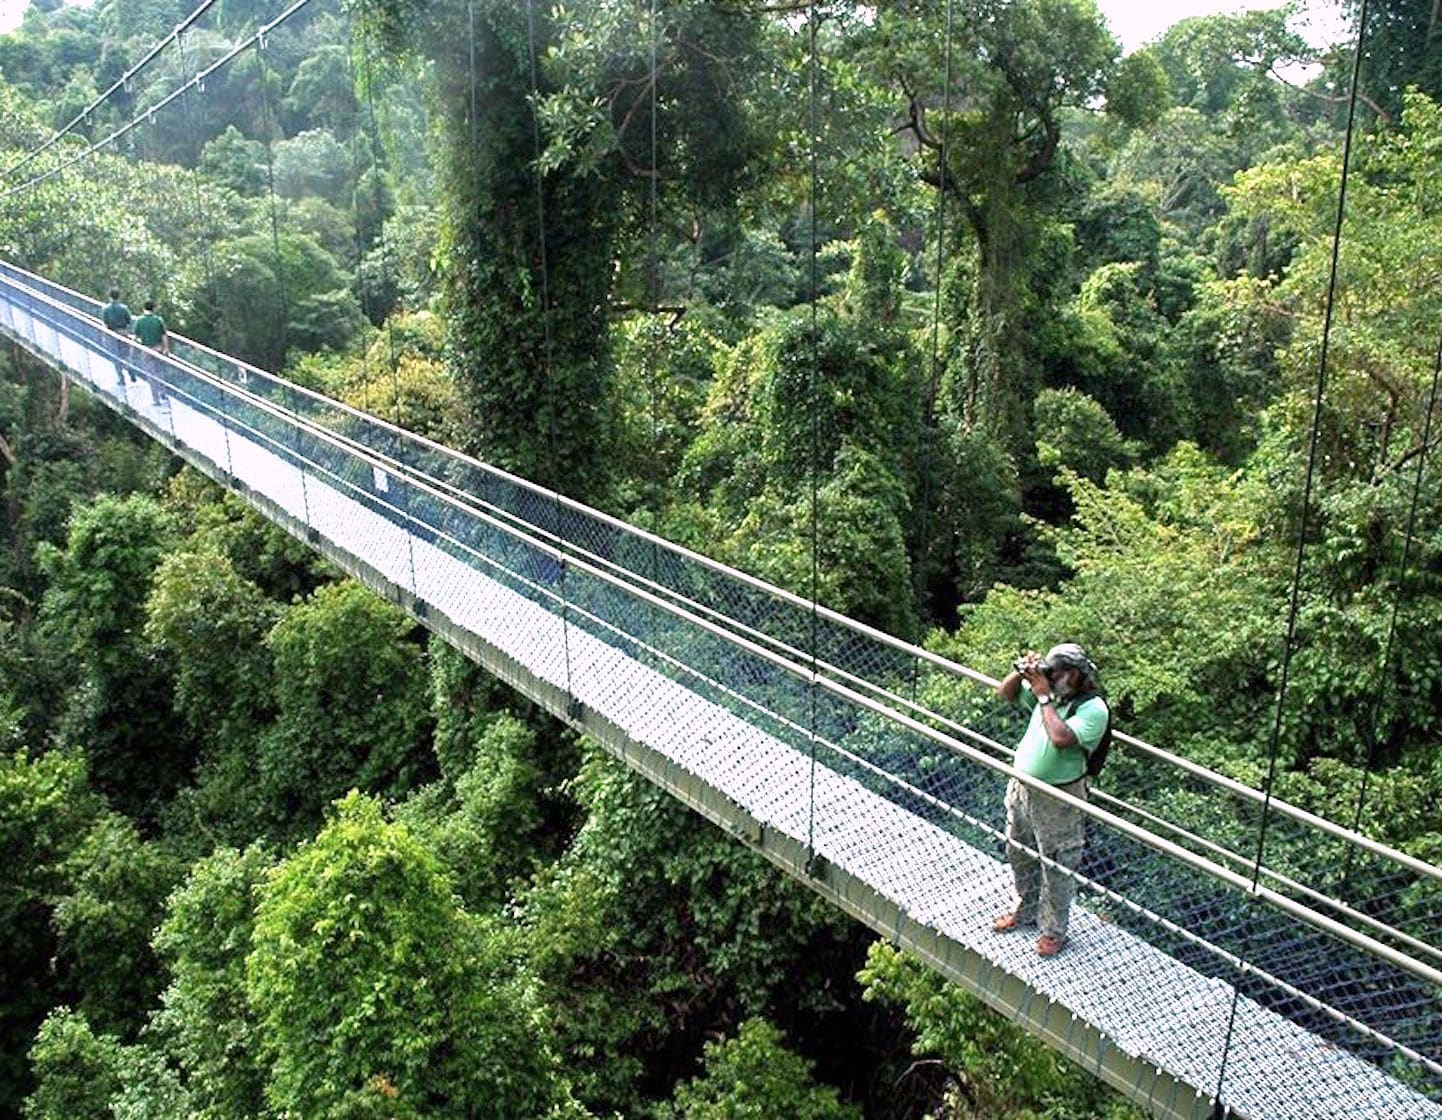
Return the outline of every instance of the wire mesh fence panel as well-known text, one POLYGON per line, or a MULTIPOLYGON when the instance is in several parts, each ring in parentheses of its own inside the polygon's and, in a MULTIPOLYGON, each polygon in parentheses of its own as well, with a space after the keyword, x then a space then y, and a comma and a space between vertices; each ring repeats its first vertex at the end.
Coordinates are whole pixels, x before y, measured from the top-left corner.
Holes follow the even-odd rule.
MULTIPOLYGON (((1007 905, 1006 795, 1010 755, 1026 716, 998 702, 990 680, 543 490, 236 362, 176 340, 179 362, 145 350, 97 325, 94 302, 39 293, 0 268, 0 326, 84 379, 108 400, 365 567, 423 617, 433 611, 524 664, 529 672, 652 745, 824 861, 859 876, 918 918, 1023 972, 1036 966, 1026 941, 993 935, 989 918, 1007 905)), ((1310 1072, 1306 1091, 1343 1114, 1442 1116, 1422 1109, 1442 1101, 1441 878, 1434 869, 1141 743, 1121 741, 1091 794, 1086 847, 1074 876, 1079 888, 1065 998, 1138 1054, 1160 1052, 1203 1093, 1271 1093, 1257 1055, 1266 1048, 1310 1072), (1342 1056, 1359 1057, 1383 1082, 1362 1077, 1342 1056)))

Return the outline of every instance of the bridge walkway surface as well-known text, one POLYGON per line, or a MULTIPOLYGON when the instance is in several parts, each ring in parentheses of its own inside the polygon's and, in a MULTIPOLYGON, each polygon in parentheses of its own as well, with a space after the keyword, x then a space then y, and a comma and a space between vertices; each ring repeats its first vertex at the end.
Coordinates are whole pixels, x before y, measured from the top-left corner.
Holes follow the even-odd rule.
MULTIPOLYGON (((1085 882, 1068 949, 1055 958, 1038 958, 1030 937, 993 934, 989 922, 1010 895, 1010 875, 996 843, 1004 762, 983 763, 965 742, 945 743, 933 727, 776 642, 761 641, 753 625, 718 619, 567 544, 557 532, 572 507, 533 492, 529 523, 471 499, 447 477, 422 474, 395 456, 345 434, 354 418, 336 406, 335 423, 284 405, 285 383, 236 363, 220 375, 193 364, 142 350, 98 325, 93 302, 6 265, 0 272, 0 331, 86 386, 97 398, 556 715, 595 737, 618 757, 855 917, 888 936, 1161 1117, 1205 1117, 1224 1113, 1261 1120, 1442 1120, 1425 1032, 1402 1050, 1424 1055, 1423 1076, 1400 1080, 1363 1046, 1337 1042, 1382 1031, 1285 982, 1283 999, 1252 986, 1247 959, 1197 948, 1197 937, 1157 908, 1085 882), (893 773, 886 761, 899 755, 944 759, 967 772, 943 797, 919 768, 893 773)), ((1258 904, 1225 878, 1211 888, 1217 898, 1243 911, 1258 904)), ((1184 890, 1201 864, 1166 854, 1184 890)), ((1132 832, 1102 814, 1092 825, 1134 844, 1132 832)), ((1431 978, 1425 969, 1403 978, 1425 994, 1431 978)), ((1305 937, 1331 937, 1312 923, 1305 937)))

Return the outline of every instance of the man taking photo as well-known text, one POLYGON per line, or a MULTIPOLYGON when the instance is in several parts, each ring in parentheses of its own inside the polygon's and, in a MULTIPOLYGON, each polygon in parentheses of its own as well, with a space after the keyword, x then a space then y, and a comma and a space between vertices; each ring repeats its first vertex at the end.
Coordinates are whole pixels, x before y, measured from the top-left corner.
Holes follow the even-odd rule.
MULTIPOLYGON (((1014 770, 1080 799, 1087 799, 1087 756, 1101 744, 1111 718, 1105 701, 1100 694, 1096 668, 1080 645, 1065 643, 1053 647, 1043 658, 1030 651, 1015 662, 1012 671, 996 686, 999 697, 1030 711, 1030 719, 1015 753, 1014 770)), ((1069 909, 1077 887, 1073 873, 1079 865, 1085 841, 1085 813, 1013 777, 1008 783, 1005 801, 1007 812, 1007 855, 1013 871, 1017 899, 1012 909, 993 920, 993 930, 1003 933, 1035 925, 1038 929, 1037 953, 1045 958, 1057 954, 1066 944, 1069 909)))

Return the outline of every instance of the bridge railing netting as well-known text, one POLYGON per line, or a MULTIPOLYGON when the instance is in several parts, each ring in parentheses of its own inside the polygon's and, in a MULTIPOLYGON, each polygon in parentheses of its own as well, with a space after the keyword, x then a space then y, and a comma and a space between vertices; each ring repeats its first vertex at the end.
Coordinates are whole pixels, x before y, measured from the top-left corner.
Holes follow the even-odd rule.
MULTIPOLYGON (((202 417, 220 434, 208 453, 217 467, 253 486, 236 460, 256 450, 286 468, 271 479, 300 518, 353 555, 388 571, 423 605, 464 600, 474 573, 562 621, 562 638, 543 670, 566 682, 581 663, 575 635, 585 635, 791 748, 800 765, 774 776, 791 784, 799 830, 835 863, 864 858, 846 840, 869 832, 853 800, 817 788, 813 763, 991 856, 1001 856, 1008 749, 1021 728, 991 696, 989 678, 821 609, 538 487, 186 340, 172 339, 173 362, 106 331, 96 322, 97 302, 0 263, 0 313, 7 330, 80 375, 116 404, 113 382, 127 372, 173 405, 157 412, 177 444, 190 445, 176 415, 202 417), (326 521, 338 497, 374 515, 326 521), (416 562, 420 552, 455 563, 416 562)), ((1079 896, 1085 908, 1244 995, 1442 1102, 1442 887, 1434 870, 1339 830, 1320 830, 1304 816, 1269 809, 1263 866, 1254 865, 1264 802, 1209 774, 1172 765, 1163 752, 1132 742, 1117 745, 1093 804, 1079 896)), ((943 872, 926 882, 922 909, 944 921, 958 885, 943 872)), ((1246 1029, 1221 996, 1196 1012, 1219 1034, 1246 1029)), ((1139 995, 1122 987, 1097 991, 1097 1001, 1126 1005, 1139 995)), ((586 682, 589 690, 633 687, 620 675, 586 682)), ((622 698, 641 710, 660 701, 652 691, 622 698)), ((985 924, 1007 901, 998 897, 994 907, 967 920, 985 924)), ((866 836, 869 859, 887 838, 866 836)))

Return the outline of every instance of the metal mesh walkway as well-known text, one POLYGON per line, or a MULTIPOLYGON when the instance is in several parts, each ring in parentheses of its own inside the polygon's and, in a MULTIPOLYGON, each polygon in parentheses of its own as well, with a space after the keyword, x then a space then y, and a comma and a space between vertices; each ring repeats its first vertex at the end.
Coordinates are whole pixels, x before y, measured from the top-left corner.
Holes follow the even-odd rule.
MULTIPOLYGON (((985 679, 691 556, 590 511, 208 351, 177 342, 181 363, 139 349, 98 327, 92 301, 0 265, 0 330, 83 380, 100 398, 538 700, 882 933, 893 937, 1162 1116, 1211 1116, 1215 1099, 1237 1116, 1442 1120, 1442 1005, 1435 910, 1389 923, 1381 903, 1313 909, 1328 876, 1292 866, 1258 890, 1220 858, 1232 849, 1195 832, 1179 845, 1180 823, 1114 798, 1099 798, 1070 949, 1049 961, 1036 956, 1029 938, 992 934, 989 920, 1009 896, 1010 876, 998 853, 1005 751, 969 717, 983 705, 985 679), (960 688, 967 697, 943 714, 927 697, 960 688)), ((1375 844, 1355 848, 1411 891, 1431 891, 1442 877, 1375 844)), ((1169 790, 1235 805, 1243 823, 1253 800, 1188 768, 1177 767, 1169 790)), ((1355 843, 1336 830, 1319 834, 1329 843, 1355 843)))

